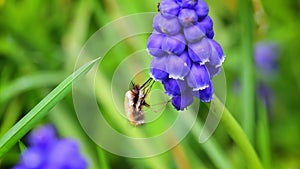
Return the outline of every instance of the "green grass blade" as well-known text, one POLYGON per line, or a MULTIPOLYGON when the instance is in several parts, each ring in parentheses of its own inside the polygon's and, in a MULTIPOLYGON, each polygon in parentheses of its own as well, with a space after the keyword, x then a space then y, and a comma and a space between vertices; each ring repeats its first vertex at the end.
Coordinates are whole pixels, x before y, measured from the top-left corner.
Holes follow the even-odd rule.
POLYGON ((44 117, 47 113, 52 108, 63 98, 69 93, 72 87, 73 82, 74 82, 87 73, 98 60, 99 59, 97 59, 88 63, 81 67, 68 77, 61 83, 42 100, 27 114, 8 131, 0 140, 0 158, 14 145, 38 122, 44 117))
POLYGON ((110 169, 108 159, 106 155, 104 150, 100 147, 98 147, 97 150, 98 154, 101 167, 99 168, 104 169, 110 169))
MULTIPOLYGON (((249 140, 246 134, 227 108, 225 107, 224 111, 221 118, 221 124, 233 140, 237 146, 238 146, 245 157, 245 159, 247 163, 249 169, 263 169, 262 165, 255 150, 249 140)), ((217 113, 221 111, 223 111, 224 106, 222 102, 218 99, 218 97, 214 95, 213 98, 215 101, 215 111, 211 111, 217 115, 219 115, 217 113)))
POLYGON ((26 146, 23 142, 19 140, 18 145, 19 143, 19 145, 20 152, 24 152, 22 151, 26 150, 27 147, 26 146))
POLYGON ((258 104, 258 116, 257 135, 257 144, 258 152, 260 153, 261 159, 263 164, 266 169, 270 169, 272 168, 271 163, 271 153, 270 149, 269 126, 266 107, 265 104, 259 103, 258 104))
MULTIPOLYGON (((227 169, 231 169, 232 167, 227 156, 224 154, 226 154, 222 149, 220 145, 218 144, 214 138, 210 138, 209 140, 202 144, 200 144, 203 149, 216 167, 217 168, 227 169)), ((192 130, 192 133, 196 140, 199 139, 199 134, 201 133, 201 129, 203 125, 198 119, 195 124, 192 130)))
POLYGON ((255 98, 255 87, 253 55, 253 17, 252 0, 239 0, 240 17, 241 27, 242 32, 241 33, 242 37, 241 42, 241 49, 242 63, 241 68, 242 76, 241 80, 242 84, 242 92, 243 108, 242 121, 241 121, 243 128, 251 142, 253 142, 254 135, 255 119, 254 109, 255 103, 254 104, 255 98))

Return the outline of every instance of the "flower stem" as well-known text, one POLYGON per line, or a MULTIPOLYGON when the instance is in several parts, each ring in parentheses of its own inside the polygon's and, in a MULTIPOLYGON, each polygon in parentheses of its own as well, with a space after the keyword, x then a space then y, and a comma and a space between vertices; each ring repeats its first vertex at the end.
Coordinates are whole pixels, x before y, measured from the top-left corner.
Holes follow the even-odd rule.
POLYGON ((258 151, 261 156, 262 164, 263 162, 264 167, 268 169, 272 168, 271 163, 271 157, 270 144, 269 131, 268 114, 267 109, 265 104, 267 103, 263 102, 262 103, 258 103, 258 114, 257 137, 257 141, 258 151))
MULTIPOLYGON (((247 136, 243 130, 235 119, 231 114, 227 108, 225 107, 224 111, 221 118, 221 123, 224 127, 227 132, 236 144, 240 149, 244 155, 247 162, 248 166, 249 169, 263 169, 262 165, 256 153, 249 140, 247 136)), ((215 96, 214 97, 216 109, 213 111, 218 117, 219 113, 218 112, 222 111, 224 107, 223 103, 215 96)))

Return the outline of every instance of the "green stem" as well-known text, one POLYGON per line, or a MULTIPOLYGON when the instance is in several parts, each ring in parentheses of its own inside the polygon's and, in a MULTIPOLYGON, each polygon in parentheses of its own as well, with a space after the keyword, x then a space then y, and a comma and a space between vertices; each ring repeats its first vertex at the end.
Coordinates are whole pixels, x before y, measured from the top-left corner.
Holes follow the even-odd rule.
MULTIPOLYGON (((248 166, 249 169, 263 169, 262 165, 256 153, 249 140, 247 136, 243 130, 235 119, 231 114, 225 106, 225 108, 221 118, 221 123, 224 127, 227 132, 236 144, 240 149, 244 155, 247 162, 248 166)), ((215 96, 214 95, 215 104, 216 108, 214 112, 216 116, 220 116, 218 112, 220 112, 223 110, 224 106, 219 99, 215 96)))
POLYGON ((269 129, 269 125, 268 120, 266 107, 264 103, 264 102, 262 103, 258 103, 258 116, 257 139, 258 152, 260 153, 262 162, 265 168, 267 169, 271 169, 271 155, 270 146, 269 129))
POLYGON ((102 148, 98 147, 97 149, 99 158, 100 164, 101 167, 99 168, 103 169, 107 169, 111 168, 109 166, 108 160, 106 156, 105 152, 102 148))
POLYGON ((251 141, 253 141, 254 131, 254 125, 255 119, 254 115, 255 95, 254 75, 253 60, 253 19, 252 0, 240 0, 239 7, 240 11, 241 31, 241 56, 243 56, 241 60, 242 62, 242 77, 241 81, 242 87, 243 112, 242 117, 242 122, 243 128, 251 141))

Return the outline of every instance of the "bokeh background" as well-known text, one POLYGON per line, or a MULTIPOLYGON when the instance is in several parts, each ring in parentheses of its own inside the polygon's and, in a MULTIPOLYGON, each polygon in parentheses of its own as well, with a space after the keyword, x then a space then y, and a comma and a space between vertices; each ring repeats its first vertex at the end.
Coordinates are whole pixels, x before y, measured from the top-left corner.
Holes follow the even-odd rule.
MULTIPOLYGON (((29 111, 57 85, 73 72, 75 62, 80 50, 89 37, 101 27, 117 18, 131 14, 145 12, 156 12, 158 0, 145 1, 139 0, 89 0, 85 1, 65 0, 42 1, 32 0, 0 0, 0 137, 29 111)), ((300 1, 294 0, 279 1, 265 0, 253 0, 254 12, 253 43, 264 42, 276 44, 275 50, 278 55, 277 69, 266 74, 254 66, 255 84, 258 89, 262 83, 268 96, 267 105, 260 89, 256 92, 254 137, 252 142, 260 157, 270 163, 272 169, 288 168, 293 169, 300 168, 300 106, 299 102, 300 88, 300 56, 300 33, 299 29, 300 23, 300 1), (267 118, 260 127, 261 113, 265 113, 267 118)), ((89 139, 80 126, 73 108, 71 92, 44 117, 38 125, 46 123, 54 124, 62 137, 70 137, 76 139, 89 162, 89 168, 187 168, 246 168, 245 161, 240 152, 220 124, 209 143, 199 144, 196 137, 191 133, 179 144, 169 151, 154 157, 140 159, 128 158, 115 155, 102 149, 89 139)), ((226 55, 224 66, 227 82, 227 99, 226 106, 238 121, 242 124, 243 112, 241 91, 241 77, 243 57, 241 49, 241 43, 243 36, 241 29, 239 2, 235 0, 221 0, 217 1, 207 0, 210 10, 209 14, 214 21, 215 39, 221 44, 226 55)), ((142 45, 146 48, 147 35, 130 39, 116 45, 108 54, 99 72, 104 79, 111 79, 113 72, 120 62, 142 45)), ((20 155, 20 148, 16 144, 0 161, 0 168, 9 168, 18 162, 20 155)), ((197 120, 201 124, 207 114, 207 108, 201 105, 200 115, 197 120)), ((160 131, 160 125, 151 131, 155 133, 160 131)), ((109 110, 105 109, 104 113, 109 120, 109 110)), ((27 144, 25 138, 19 142, 27 144)), ((131 25, 125 29, 129 29, 135 25, 131 25)), ((99 41, 99 45, 106 42, 99 41)))

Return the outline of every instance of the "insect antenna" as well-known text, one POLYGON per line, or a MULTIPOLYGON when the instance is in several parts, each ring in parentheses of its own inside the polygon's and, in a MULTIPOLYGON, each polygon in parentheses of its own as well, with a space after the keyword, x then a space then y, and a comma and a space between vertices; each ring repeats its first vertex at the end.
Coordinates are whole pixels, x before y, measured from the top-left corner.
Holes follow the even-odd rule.
POLYGON ((147 106, 145 107, 150 107, 150 106, 145 100, 145 99, 150 92, 152 87, 155 82, 152 78, 150 78, 139 88, 141 89, 143 94, 144 94, 143 99, 142 105, 147 106))
POLYGON ((150 77, 144 84, 142 84, 140 88, 148 88, 146 87, 150 85, 150 84, 153 80, 154 79, 150 77))
POLYGON ((151 89, 155 82, 156 81, 152 81, 143 89, 144 91, 146 97, 149 93, 150 93, 151 89))
POLYGON ((131 89, 134 85, 134 83, 131 79, 130 84, 131 82, 131 89))

